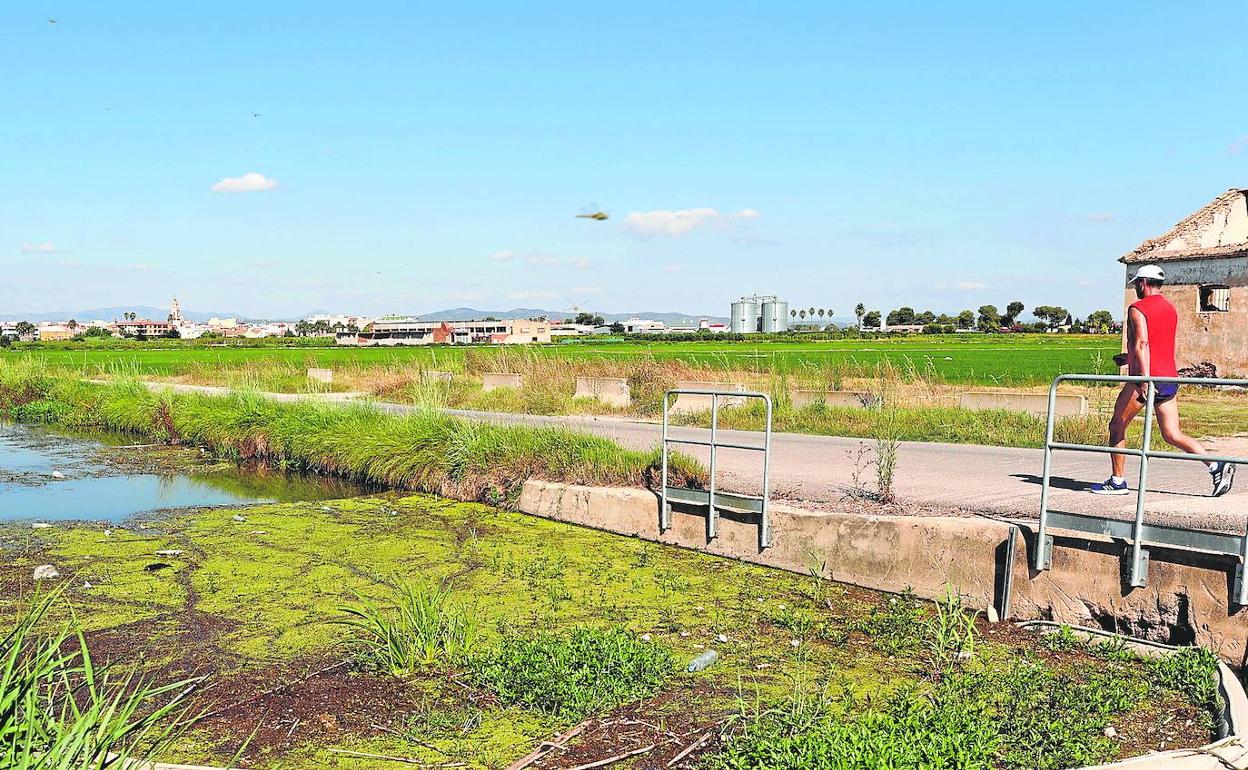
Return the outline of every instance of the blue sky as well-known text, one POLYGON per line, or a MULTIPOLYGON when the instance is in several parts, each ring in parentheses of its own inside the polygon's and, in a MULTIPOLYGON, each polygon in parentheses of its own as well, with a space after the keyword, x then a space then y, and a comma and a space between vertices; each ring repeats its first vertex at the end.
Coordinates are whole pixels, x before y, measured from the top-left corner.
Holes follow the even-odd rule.
POLYGON ((167 4, 30 0, 0 5, 0 308, 15 312, 166 302, 175 292, 187 308, 283 317, 318 308, 370 313, 452 307, 686 311, 722 314, 741 293, 780 293, 796 307, 913 306, 951 312, 988 303, 1064 304, 1080 314, 1121 302, 1121 269, 1114 259, 1232 186, 1248 186, 1248 120, 1242 38, 1248 6, 1162 3, 598 3, 227 2, 167 4), (595 203, 612 214, 607 223, 572 218, 595 203))

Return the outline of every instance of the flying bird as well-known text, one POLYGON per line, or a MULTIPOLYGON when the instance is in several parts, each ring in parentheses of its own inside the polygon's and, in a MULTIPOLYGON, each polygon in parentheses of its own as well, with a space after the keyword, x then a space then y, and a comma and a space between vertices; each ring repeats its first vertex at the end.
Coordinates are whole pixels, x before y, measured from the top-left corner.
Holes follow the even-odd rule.
POLYGON ((603 221, 609 219, 609 215, 607 213, 600 211, 591 213, 574 215, 578 218, 592 219, 598 221, 603 221))
POLYGON ((252 112, 251 115, 253 117, 260 117, 261 115, 261 113, 257 112, 252 112))
POLYGON ((47 17, 47 22, 54 25, 57 23, 57 19, 52 17, 47 17))

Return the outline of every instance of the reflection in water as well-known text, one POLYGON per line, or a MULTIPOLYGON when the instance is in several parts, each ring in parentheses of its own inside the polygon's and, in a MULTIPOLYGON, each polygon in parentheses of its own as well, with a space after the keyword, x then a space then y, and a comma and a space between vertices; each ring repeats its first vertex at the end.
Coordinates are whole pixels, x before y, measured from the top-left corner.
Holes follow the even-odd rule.
POLYGON ((358 485, 336 479, 284 474, 263 469, 219 468, 210 471, 169 474, 144 474, 110 475, 107 460, 96 459, 95 453, 103 444, 80 436, 69 437, 30 427, 0 424, 0 520, 24 519, 47 520, 62 519, 118 521, 137 513, 164 509, 328 499, 358 495, 367 491, 358 485), (64 471, 69 478, 55 481, 50 475, 54 471, 64 471))

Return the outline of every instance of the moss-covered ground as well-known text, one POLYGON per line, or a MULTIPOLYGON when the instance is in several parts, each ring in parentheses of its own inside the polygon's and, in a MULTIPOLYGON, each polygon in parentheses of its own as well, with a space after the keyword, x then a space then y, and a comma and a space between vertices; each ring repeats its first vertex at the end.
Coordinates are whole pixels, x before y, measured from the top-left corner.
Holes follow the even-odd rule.
MULTIPOLYGON (((384 755, 427 763, 464 762, 471 767, 502 767, 573 725, 573 719, 505 703, 474 682, 463 660, 437 663, 398 678, 361 669, 342 644, 353 631, 335 623, 344 604, 393 601, 404 582, 444 583, 475 628, 468 657, 576 628, 620 629, 669 653, 679 665, 712 648, 720 658, 703 672, 673 674, 657 696, 598 715, 561 756, 544 758, 536 767, 570 766, 574 757, 586 762, 656 742, 656 748, 632 761, 634 767, 659 767, 706 732, 715 736, 703 750, 720 752, 720 738, 753 723, 768 705, 835 693, 844 720, 887 703, 892 694, 934 687, 955 668, 1009 671, 1024 663, 1079 681, 1104 673, 1105 661, 1074 650, 1053 651, 1005 627, 982 624, 969 657, 961 645, 933 651, 933 611, 902 597, 891 599, 834 584, 492 508, 422 495, 385 494, 351 499, 194 511, 135 526, 58 525, 44 530, 14 523, 0 529, 0 612, 13 613, 35 590, 29 576, 37 565, 53 563, 68 586, 68 602, 98 656, 160 676, 208 674, 193 703, 211 714, 183 740, 178 760, 225 763, 246 735, 257 732, 246 754, 248 767, 360 769, 402 766, 384 755)), ((1201 742, 1209 729, 1200 711, 1169 689, 1161 700, 1127 696, 1105 714, 1105 722, 1120 725, 1119 739, 1106 739, 1094 720, 1088 751, 1098 759, 1153 746, 1157 739, 1201 742), (1179 737, 1157 725, 1176 717, 1187 722, 1179 737)), ((1111 678, 1138 695, 1151 687, 1143 665, 1123 663, 1111 678)))

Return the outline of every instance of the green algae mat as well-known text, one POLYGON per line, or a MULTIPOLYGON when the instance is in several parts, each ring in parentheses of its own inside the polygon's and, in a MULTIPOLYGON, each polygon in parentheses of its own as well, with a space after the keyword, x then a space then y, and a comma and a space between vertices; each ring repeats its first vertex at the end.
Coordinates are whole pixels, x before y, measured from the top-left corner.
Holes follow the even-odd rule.
POLYGON ((42 529, 14 522, 0 527, 0 611, 8 621, 52 582, 65 591, 53 611, 81 626, 93 658, 159 680, 205 677, 187 701, 200 717, 165 759, 223 765, 242 747, 241 767, 390 769, 405 766, 575 768, 611 760, 611 767, 800 768, 1060 768, 1208 741, 1216 702, 1211 659, 1198 651, 1162 661, 1140 661, 1118 646, 1090 647, 1063 633, 1041 639, 963 608, 955 592, 937 606, 825 582, 812 555, 811 576, 784 573, 493 508, 420 495, 387 494, 353 499, 178 512, 159 519, 114 526, 65 523, 42 529), (31 575, 41 565, 54 565, 60 577, 35 584, 31 575))

